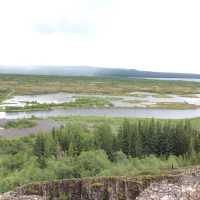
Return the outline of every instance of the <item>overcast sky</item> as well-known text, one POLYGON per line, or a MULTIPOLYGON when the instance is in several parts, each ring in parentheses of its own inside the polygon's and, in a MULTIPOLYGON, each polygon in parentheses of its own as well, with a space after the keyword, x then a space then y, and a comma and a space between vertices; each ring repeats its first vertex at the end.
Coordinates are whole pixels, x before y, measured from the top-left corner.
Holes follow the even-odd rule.
POLYGON ((143 70, 164 71, 187 72, 200 73, 200 0, 0 0, 0 65, 81 65, 109 67, 134 68, 143 70))

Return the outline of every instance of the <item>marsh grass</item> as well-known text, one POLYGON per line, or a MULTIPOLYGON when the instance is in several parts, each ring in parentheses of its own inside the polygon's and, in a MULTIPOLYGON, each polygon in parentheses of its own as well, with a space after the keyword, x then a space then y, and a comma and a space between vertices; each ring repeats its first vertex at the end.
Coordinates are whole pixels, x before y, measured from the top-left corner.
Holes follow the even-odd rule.
POLYGON ((10 90, 6 88, 4 89, 0 89, 0 103, 7 99, 11 97, 13 93, 13 90, 10 90))
POLYGON ((174 110, 178 109, 176 110, 182 109, 180 110, 185 109, 196 109, 200 108, 200 106, 199 105, 184 103, 168 103, 164 102, 162 103, 158 103, 147 106, 150 108, 168 109, 176 109, 174 110))
MULTIPOLYGON (((48 110, 56 108, 70 108, 85 107, 83 108, 92 107, 112 107, 112 100, 116 100, 117 96, 120 98, 120 96, 127 95, 144 98, 150 95, 144 93, 150 93, 153 97, 160 98, 170 98, 172 93, 183 96, 193 96, 199 93, 200 83, 195 82, 181 81, 154 80, 138 78, 103 77, 73 77, 51 76, 16 75, 0 75, 0 83, 1 87, 0 94, 0 102, 14 95, 29 95, 53 93, 64 92, 76 94, 101 95, 113 95, 115 99, 111 97, 88 97, 78 96, 75 102, 56 104, 41 104, 33 102, 32 105, 28 104, 24 108, 20 107, 6 107, 4 110, 8 112, 21 111, 48 110)), ((148 107, 153 108, 176 109, 190 109, 197 108, 197 105, 187 104, 178 104, 180 103, 166 104, 161 103, 148 107)), ((2 107, 0 111, 4 111, 2 107)))
POLYGON ((45 110, 58 109, 77 108, 96 108, 107 107, 111 107, 112 105, 112 104, 108 98, 94 97, 77 97, 75 101, 73 102, 59 103, 61 104, 49 103, 50 104, 45 103, 41 104, 41 103, 32 102, 31 104, 27 104, 27 105, 23 107, 8 106, 3 110, 2 108, 2 111, 11 112, 17 112, 30 111, 45 110))
POLYGON ((119 96, 120 95, 126 95, 135 92, 148 92, 162 94, 176 94, 181 95, 194 94, 199 93, 200 83, 194 82, 184 81, 150 80, 139 78, 131 78, 109 77, 80 77, 44 76, 22 75, 0 75, 0 84, 2 90, 14 90, 16 95, 24 95, 52 93, 61 92, 75 93, 84 94, 107 94, 119 96))

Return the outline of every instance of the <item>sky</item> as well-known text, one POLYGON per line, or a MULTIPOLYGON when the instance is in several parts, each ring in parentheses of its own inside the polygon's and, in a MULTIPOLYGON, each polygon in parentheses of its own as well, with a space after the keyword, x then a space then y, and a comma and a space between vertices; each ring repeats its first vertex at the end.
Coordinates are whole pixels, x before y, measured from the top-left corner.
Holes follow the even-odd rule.
POLYGON ((143 70, 174 72, 200 73, 200 1, 198 0, 16 0, 0 0, 0 65, 29 66, 29 65, 72 66, 82 65, 89 66, 128 68, 143 70))

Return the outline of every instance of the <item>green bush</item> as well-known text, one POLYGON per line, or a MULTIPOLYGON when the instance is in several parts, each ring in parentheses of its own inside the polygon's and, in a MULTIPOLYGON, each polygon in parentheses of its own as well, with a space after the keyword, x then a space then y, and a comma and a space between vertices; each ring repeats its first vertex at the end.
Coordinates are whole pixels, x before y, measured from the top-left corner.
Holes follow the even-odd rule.
POLYGON ((83 177, 95 176, 98 175, 101 171, 102 170, 107 168, 110 166, 110 162, 106 153, 102 150, 95 150, 97 151, 92 151, 82 152, 78 158, 77 159, 77 170, 78 168, 80 172, 80 176, 83 177))

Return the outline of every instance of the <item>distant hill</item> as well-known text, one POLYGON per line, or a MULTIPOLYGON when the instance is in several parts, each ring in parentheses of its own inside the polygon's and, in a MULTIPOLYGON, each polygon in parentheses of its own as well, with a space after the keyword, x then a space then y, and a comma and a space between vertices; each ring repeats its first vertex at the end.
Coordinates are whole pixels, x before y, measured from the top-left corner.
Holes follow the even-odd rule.
POLYGON ((111 76, 132 77, 136 77, 157 78, 185 78, 192 79, 190 78, 200 79, 200 74, 177 73, 152 72, 150 71, 143 71, 132 69, 128 69, 106 68, 95 67, 81 66, 56 66, 52 67, 46 66, 23 66, 19 67, 9 66, 0 66, 0 73, 3 74, 11 74, 42 75, 48 75, 69 76, 111 76))

